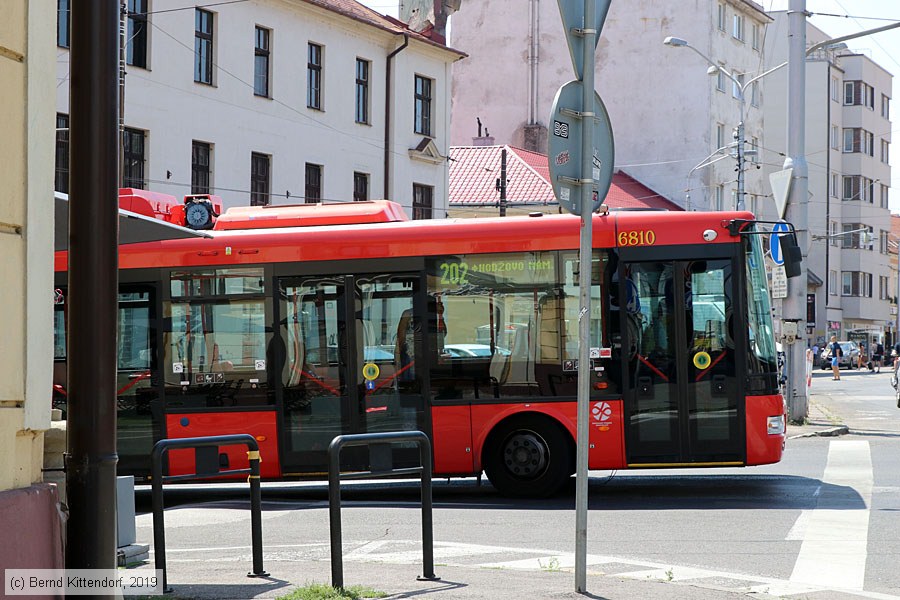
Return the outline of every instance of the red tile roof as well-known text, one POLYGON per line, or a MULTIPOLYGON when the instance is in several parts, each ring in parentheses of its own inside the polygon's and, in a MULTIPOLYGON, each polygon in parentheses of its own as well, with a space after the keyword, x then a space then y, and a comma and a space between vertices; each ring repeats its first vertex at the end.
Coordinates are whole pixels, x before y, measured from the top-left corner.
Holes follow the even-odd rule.
MULTIPOLYGON (((511 205, 557 205, 550 181, 549 167, 546 155, 510 146, 457 146, 450 149, 449 184, 449 206, 460 206, 497 205, 499 196, 496 183, 500 176, 502 149, 507 149, 507 202, 511 205)), ((618 171, 614 174, 610 189, 605 201, 610 208, 662 208, 670 210, 682 210, 680 206, 660 195, 625 173, 618 171)))

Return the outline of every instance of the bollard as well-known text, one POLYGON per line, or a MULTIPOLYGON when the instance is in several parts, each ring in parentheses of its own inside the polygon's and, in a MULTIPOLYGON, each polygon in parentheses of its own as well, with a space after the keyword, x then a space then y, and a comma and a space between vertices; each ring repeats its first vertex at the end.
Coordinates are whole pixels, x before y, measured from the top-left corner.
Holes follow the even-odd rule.
POLYGON ((423 554, 423 575, 416 580, 439 580, 434 571, 433 548, 432 456, 430 441, 422 431, 404 431, 362 434, 341 435, 334 438, 328 448, 328 478, 332 587, 343 588, 342 540, 340 498, 340 479, 359 479, 414 474, 419 474, 421 480, 423 554), (415 442, 419 448, 421 467, 396 469, 374 473, 370 471, 341 475, 340 470, 340 451, 345 446, 361 446, 377 443, 408 442, 415 442))
POLYGON ((251 529, 253 564, 253 571, 248 573, 248 577, 261 577, 270 575, 263 568, 261 517, 260 460, 259 446, 255 438, 247 433, 228 435, 190 438, 162 439, 155 444, 151 454, 151 473, 153 529, 155 568, 162 571, 162 587, 165 594, 173 592, 167 582, 164 519, 164 506, 162 484, 166 482, 205 479, 248 473, 251 496, 251 529), (228 470, 210 474, 193 474, 173 476, 163 476, 162 471, 162 457, 168 449, 205 448, 241 444, 248 446, 249 468, 228 470))

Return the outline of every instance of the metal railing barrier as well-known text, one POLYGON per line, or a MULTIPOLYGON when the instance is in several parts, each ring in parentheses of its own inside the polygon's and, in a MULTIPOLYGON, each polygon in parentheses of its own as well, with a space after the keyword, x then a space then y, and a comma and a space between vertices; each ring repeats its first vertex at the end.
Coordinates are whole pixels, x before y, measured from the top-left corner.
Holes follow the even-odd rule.
POLYGON ((328 446, 328 485, 330 528, 332 582, 333 588, 343 588, 342 534, 341 529, 341 496, 340 483, 341 479, 365 479, 381 477, 394 477, 401 475, 420 474, 421 480, 423 554, 423 574, 417 580, 440 580, 434 573, 433 546, 432 495, 432 454, 430 441, 425 433, 418 431, 404 431, 361 434, 340 435, 334 438, 328 446), (348 446, 367 446, 371 444, 386 444, 398 442, 414 442, 418 445, 421 465, 418 467, 346 473, 340 474, 340 450, 348 446))
POLYGON ((151 457, 152 510, 153 516, 155 568, 162 571, 162 588, 165 593, 169 593, 173 590, 167 586, 165 546, 164 513, 162 484, 168 482, 215 478, 247 473, 250 486, 252 551, 253 571, 248 573, 247 577, 263 577, 269 575, 263 567, 261 515, 260 468, 260 456, 258 443, 251 434, 233 434, 229 435, 159 440, 154 446, 151 457), (171 449, 194 448, 195 452, 201 448, 215 448, 229 445, 246 445, 248 449, 249 468, 220 471, 217 467, 218 461, 214 462, 216 469, 208 468, 211 461, 201 461, 199 456, 195 463, 202 472, 191 474, 168 476, 162 474, 162 458, 165 452, 171 449))

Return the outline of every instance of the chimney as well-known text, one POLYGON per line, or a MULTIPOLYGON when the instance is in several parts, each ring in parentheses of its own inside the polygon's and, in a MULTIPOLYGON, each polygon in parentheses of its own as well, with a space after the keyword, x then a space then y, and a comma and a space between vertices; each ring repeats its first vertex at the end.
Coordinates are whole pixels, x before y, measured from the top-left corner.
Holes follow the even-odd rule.
POLYGON ((493 137, 489 135, 489 133, 486 127, 484 129, 484 135, 482 135, 482 124, 480 117, 476 117, 478 128, 478 136, 472 138, 472 146, 493 146, 495 141, 493 137))

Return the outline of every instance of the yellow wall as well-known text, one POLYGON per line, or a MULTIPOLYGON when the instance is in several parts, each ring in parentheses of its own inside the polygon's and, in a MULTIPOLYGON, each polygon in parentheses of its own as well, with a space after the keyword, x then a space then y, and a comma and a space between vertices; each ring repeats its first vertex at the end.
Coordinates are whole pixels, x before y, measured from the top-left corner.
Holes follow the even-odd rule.
POLYGON ((0 311, 3 325, 0 361, 0 490, 27 486, 41 480, 43 437, 41 431, 50 427, 50 397, 52 369, 52 300, 53 199, 55 104, 55 57, 56 3, 51 1, 3 0, 0 4, 0 174, 0 311))

